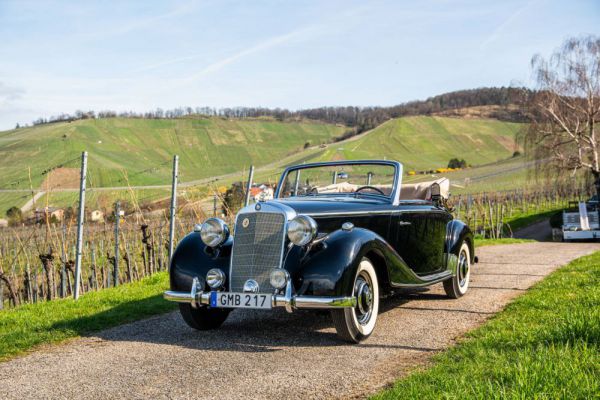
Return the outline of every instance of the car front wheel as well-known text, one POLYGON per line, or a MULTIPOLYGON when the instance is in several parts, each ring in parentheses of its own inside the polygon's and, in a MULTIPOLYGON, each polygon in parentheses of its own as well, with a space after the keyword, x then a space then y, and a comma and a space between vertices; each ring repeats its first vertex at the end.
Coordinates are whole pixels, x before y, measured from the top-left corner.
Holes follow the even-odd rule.
POLYGON ((377 277, 375 270, 371 262, 366 257, 360 263, 354 280, 353 295, 357 300, 357 305, 353 308, 347 308, 336 310, 332 310, 332 318, 338 335, 344 340, 350 342, 357 343, 368 338, 375 328, 379 307, 379 289, 377 277))
POLYGON ((445 293, 450 297, 456 299, 462 296, 467 292, 469 285, 471 265, 470 260, 471 260, 469 247, 467 243, 463 242, 460 248, 458 256, 457 269, 455 275, 451 278, 443 282, 445 293))
POLYGON ((221 309, 209 308, 205 306, 202 306, 195 308, 188 304, 179 304, 180 312, 185 322, 191 327, 198 330, 209 330, 219 328, 224 323, 228 316, 230 311, 229 309, 221 309))

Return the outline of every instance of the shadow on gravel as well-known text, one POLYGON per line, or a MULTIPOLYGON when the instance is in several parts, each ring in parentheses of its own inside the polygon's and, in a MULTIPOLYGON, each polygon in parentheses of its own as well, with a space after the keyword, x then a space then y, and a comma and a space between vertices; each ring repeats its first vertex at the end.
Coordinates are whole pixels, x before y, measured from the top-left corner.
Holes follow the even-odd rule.
MULTIPOLYGON (((203 351, 268 352, 283 351, 286 347, 341 346, 349 345, 340 340, 333 329, 331 318, 328 311, 308 311, 300 310, 290 314, 279 308, 269 312, 248 310, 234 310, 220 329, 208 331, 196 331, 186 325, 178 312, 156 317, 88 335, 109 341, 122 341, 141 342, 189 348, 203 351)), ((414 292, 398 294, 381 300, 380 314, 384 314, 414 299, 434 298, 439 299, 445 296, 424 293, 417 294, 414 292)), ((424 352, 434 352, 440 349, 371 343, 367 342, 357 346, 368 348, 384 348, 410 350, 424 352)))
MULTIPOLYGON (((107 308, 103 311, 99 311, 85 316, 77 316, 74 311, 67 311, 73 316, 62 320, 42 329, 49 332, 74 332, 82 337, 91 333, 123 325, 171 311, 176 308, 172 304, 165 301, 161 295, 154 295, 143 299, 127 301, 115 300, 113 304, 118 304, 111 307, 110 299, 102 304, 107 308)), ((70 308, 76 308, 73 303, 70 308)))
POLYGON ((525 292, 528 290, 526 289, 519 288, 513 287, 494 287, 480 286, 470 285, 471 290, 472 289, 487 290, 508 291, 518 291, 525 292))
POLYGON ((458 309, 442 308, 437 307, 433 308, 419 307, 411 307, 403 306, 402 309, 417 311, 428 311, 439 312, 439 311, 455 313, 462 313, 482 315, 493 315, 497 312, 492 312, 478 311, 458 309))
POLYGON ((517 276, 538 277, 544 277, 547 275, 539 274, 519 273, 488 273, 478 272, 477 275, 480 276, 517 276))

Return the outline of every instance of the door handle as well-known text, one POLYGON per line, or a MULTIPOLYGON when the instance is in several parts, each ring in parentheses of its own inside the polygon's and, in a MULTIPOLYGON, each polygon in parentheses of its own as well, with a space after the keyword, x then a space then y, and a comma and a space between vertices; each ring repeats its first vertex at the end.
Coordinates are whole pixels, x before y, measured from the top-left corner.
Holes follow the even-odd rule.
POLYGON ((401 226, 409 226, 413 223, 406 221, 399 221, 398 225, 401 226))

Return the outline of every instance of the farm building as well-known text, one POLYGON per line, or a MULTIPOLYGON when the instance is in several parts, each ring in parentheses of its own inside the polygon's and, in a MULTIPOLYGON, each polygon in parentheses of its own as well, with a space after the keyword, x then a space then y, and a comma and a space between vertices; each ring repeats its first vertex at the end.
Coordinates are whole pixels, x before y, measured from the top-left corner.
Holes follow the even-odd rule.
POLYGON ((274 198, 274 193, 273 188, 263 184, 262 185, 253 187, 250 190, 251 196, 254 200, 256 202, 270 200, 274 198))
POLYGON ((48 219, 52 221, 59 221, 57 222, 63 221, 65 212, 64 209, 52 207, 45 207, 41 209, 36 209, 34 212, 34 218, 36 222, 42 222, 48 219))
POLYGON ((104 220, 104 212, 100 210, 92 210, 90 214, 90 221, 93 222, 103 222, 104 220))

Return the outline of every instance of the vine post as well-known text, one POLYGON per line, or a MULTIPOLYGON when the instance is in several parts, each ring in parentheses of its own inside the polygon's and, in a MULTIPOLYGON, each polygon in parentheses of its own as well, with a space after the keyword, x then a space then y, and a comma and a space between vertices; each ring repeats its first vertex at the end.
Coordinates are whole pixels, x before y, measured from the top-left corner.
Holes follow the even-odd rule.
POLYGON ((170 262, 173 254, 174 244, 175 223, 177 202, 177 193, 178 171, 178 166, 179 158, 176 154, 173 159, 172 189, 171 192, 170 218, 169 235, 169 269, 170 267, 170 262))
POLYGON ((79 298, 80 290, 81 270, 83 235, 83 226, 85 214, 85 196, 87 172, 87 159, 88 155, 87 151, 83 151, 82 156, 80 179, 79 208, 77 227, 76 261, 75 269, 74 296, 76 300, 79 298))
POLYGON ((114 253, 115 251, 114 259, 113 282, 113 286, 115 287, 119 285, 119 240, 120 222, 121 214, 120 201, 115 202, 115 211, 114 234, 115 246, 114 253))

